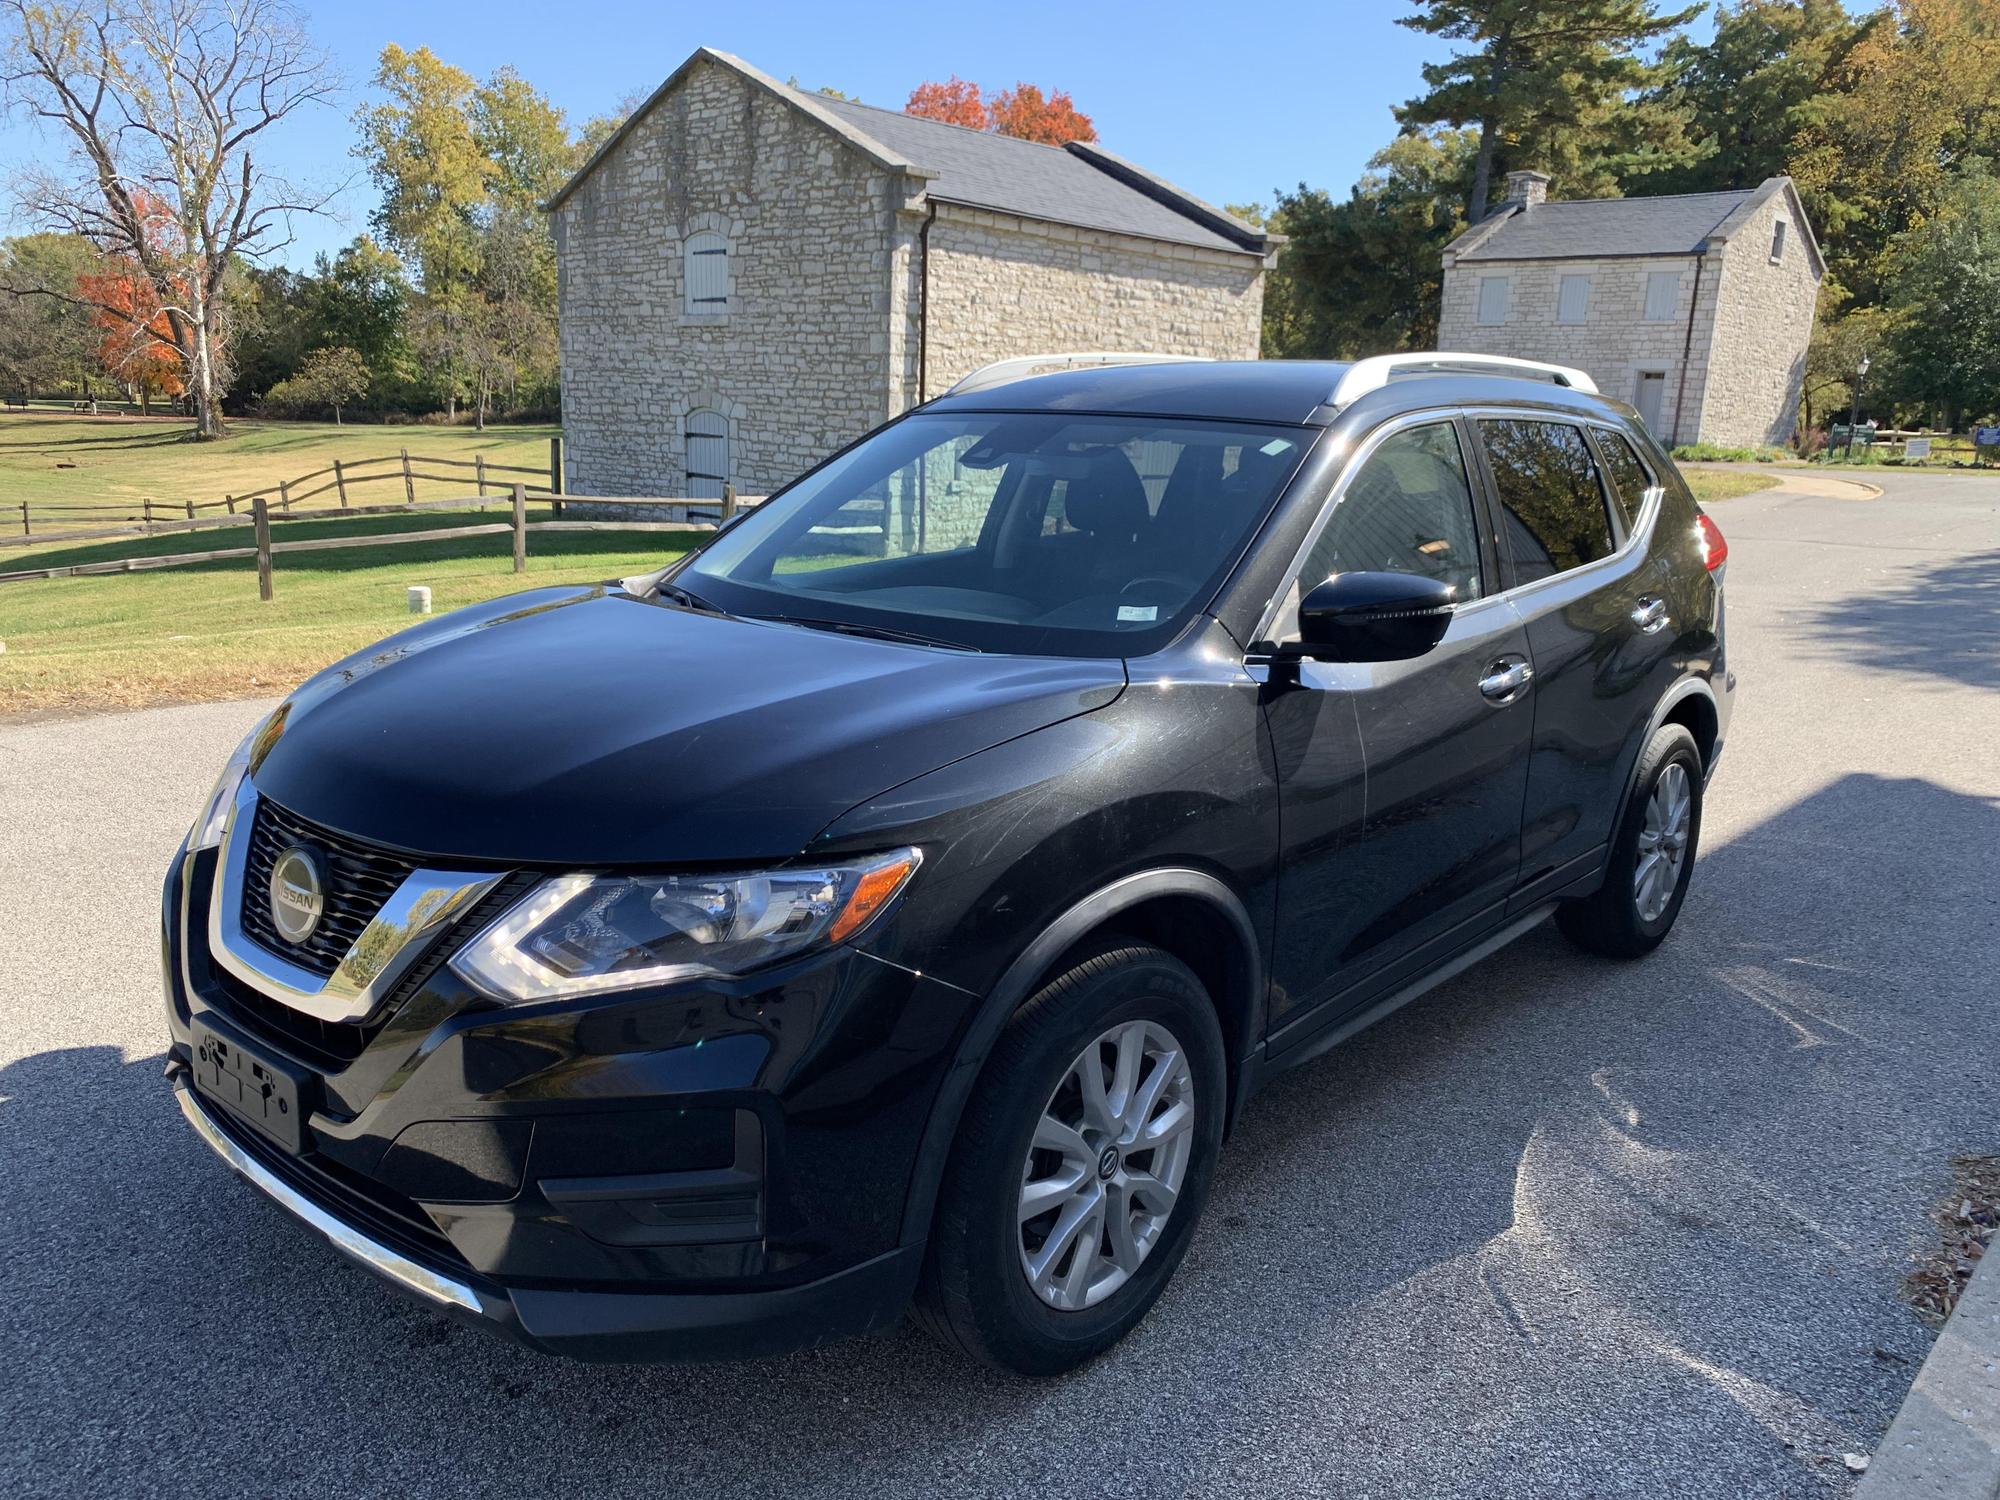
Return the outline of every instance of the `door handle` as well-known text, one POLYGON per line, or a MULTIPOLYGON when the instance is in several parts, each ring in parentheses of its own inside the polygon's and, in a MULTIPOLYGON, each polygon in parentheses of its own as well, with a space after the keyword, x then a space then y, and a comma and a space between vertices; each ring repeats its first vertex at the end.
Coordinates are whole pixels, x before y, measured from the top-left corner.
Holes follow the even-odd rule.
POLYGON ((1655 634, 1670 623, 1666 603, 1662 598, 1651 597, 1640 600, 1631 612, 1631 619, 1640 632, 1646 634, 1655 634))
POLYGON ((1512 702, 1534 678, 1533 666, 1522 657, 1503 657, 1492 663, 1479 683, 1480 690, 1487 699, 1496 703, 1512 702))

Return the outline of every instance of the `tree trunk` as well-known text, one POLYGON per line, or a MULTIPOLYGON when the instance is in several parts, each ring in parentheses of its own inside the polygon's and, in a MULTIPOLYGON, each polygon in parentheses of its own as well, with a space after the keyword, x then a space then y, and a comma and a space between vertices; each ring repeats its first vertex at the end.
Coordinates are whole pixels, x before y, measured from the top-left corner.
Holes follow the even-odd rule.
POLYGON ((335 404, 334 409, 334 417, 336 426, 343 425, 342 418, 342 410, 340 404, 335 404))
POLYGON ((1468 223, 1477 225, 1486 215, 1497 143, 1497 132, 1494 121, 1490 117, 1481 121, 1479 145, 1468 205, 1468 223))

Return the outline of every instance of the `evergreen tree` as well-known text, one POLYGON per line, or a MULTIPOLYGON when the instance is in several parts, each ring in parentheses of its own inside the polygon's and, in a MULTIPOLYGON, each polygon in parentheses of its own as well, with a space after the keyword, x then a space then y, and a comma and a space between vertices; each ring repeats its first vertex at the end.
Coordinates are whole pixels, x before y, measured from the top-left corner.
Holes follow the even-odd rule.
POLYGON ((1663 79, 1660 67, 1641 58, 1637 49, 1671 33, 1701 11, 1701 5, 1664 15, 1649 0, 1413 0, 1418 10, 1399 23, 1428 34, 1471 44, 1470 49, 1422 70, 1429 90, 1397 110, 1406 132, 1435 124, 1478 127, 1478 138, 1466 205, 1466 219, 1475 223, 1486 215, 1495 176, 1509 169, 1534 168, 1559 176, 1566 196, 1615 195, 1627 178, 1681 165, 1697 156, 1679 116, 1645 94, 1663 79))

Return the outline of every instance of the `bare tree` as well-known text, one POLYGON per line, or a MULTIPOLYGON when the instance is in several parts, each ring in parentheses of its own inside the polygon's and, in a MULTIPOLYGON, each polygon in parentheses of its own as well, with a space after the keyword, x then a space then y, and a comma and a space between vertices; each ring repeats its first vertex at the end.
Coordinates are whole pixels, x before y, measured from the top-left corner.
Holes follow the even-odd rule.
MULTIPOLYGON (((223 285, 232 257, 256 258, 289 244, 292 215, 320 211, 331 194, 303 194, 257 167, 252 155, 262 133, 306 105, 328 102, 336 85, 329 63, 285 0, 101 0, 48 4, 0 0, 0 17, 9 29, 0 79, 7 101, 51 123, 69 138, 64 162, 28 168, 16 178, 16 195, 25 213, 50 227, 85 235, 108 256, 129 265, 150 284, 184 376, 201 437, 221 432, 220 398, 227 383, 223 285)), ((82 297, 103 316, 129 318, 119 306, 82 297)))

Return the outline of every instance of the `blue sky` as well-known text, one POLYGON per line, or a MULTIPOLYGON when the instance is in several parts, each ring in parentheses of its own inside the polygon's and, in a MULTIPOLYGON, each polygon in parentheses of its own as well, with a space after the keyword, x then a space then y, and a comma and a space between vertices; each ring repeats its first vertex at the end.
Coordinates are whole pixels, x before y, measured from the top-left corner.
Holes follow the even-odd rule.
MULTIPOLYGON (((1421 89, 1421 62, 1443 53, 1438 43, 1393 23, 1409 7, 1394 0, 1336 0, 1239 8, 1165 0, 1149 4, 831 5, 792 0, 737 0, 714 9, 609 0, 580 4, 490 0, 480 6, 326 0, 305 5, 311 31, 333 54, 348 88, 336 109, 314 111, 272 143, 272 162, 289 176, 329 186, 354 177, 335 202, 336 219, 299 222, 297 243, 279 258, 300 266, 364 230, 374 194, 348 153, 355 136, 348 116, 366 99, 375 56, 386 42, 425 46, 478 77, 511 63, 567 112, 574 126, 634 92, 647 93, 698 45, 728 50, 779 77, 837 87, 872 104, 899 108, 916 83, 956 73, 992 90, 1023 79, 1069 90, 1108 145, 1213 202, 1267 201, 1275 187, 1303 181, 1343 192, 1395 130, 1390 108, 1421 89)), ((0 169, 60 148, 17 116, 0 125, 0 169)))

